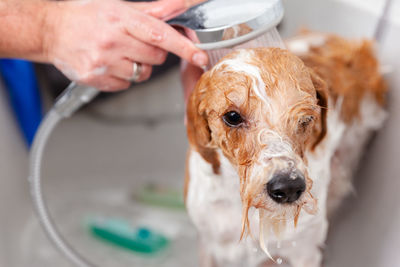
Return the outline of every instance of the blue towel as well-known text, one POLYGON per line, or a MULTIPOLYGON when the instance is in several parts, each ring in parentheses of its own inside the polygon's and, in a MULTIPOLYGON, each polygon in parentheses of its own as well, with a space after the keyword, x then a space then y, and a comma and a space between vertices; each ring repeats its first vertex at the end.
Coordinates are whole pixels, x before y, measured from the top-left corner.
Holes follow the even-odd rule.
POLYGON ((10 101, 20 128, 27 144, 30 146, 32 142, 37 129, 42 119, 43 114, 42 111, 42 105, 37 81, 34 69, 32 63, 27 61, 14 59, 0 59, 0 73, 7 89, 10 101))

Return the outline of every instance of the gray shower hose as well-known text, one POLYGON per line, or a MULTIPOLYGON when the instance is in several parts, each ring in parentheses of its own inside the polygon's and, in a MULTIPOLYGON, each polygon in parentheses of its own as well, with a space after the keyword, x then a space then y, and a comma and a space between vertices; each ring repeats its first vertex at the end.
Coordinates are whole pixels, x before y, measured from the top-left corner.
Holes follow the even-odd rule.
POLYGON ((30 161, 29 178, 34 206, 41 224, 47 236, 60 251, 72 263, 79 267, 96 267, 72 248, 59 232, 52 219, 42 193, 41 176, 41 166, 44 148, 50 135, 54 129, 61 120, 70 116, 83 105, 91 101, 100 91, 92 87, 81 86, 72 82, 62 95, 56 102, 53 108, 48 112, 35 137, 30 154, 30 161))

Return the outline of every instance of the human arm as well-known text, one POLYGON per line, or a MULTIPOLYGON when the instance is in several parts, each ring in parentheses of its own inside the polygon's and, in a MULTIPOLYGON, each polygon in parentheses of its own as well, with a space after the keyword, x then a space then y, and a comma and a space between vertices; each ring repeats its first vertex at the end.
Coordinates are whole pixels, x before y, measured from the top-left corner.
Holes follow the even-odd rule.
POLYGON ((165 0, 154 3, 131 3, 115 0, 88 0, 55 2, 42 0, 28 0, 21 2, 14 0, 0 0, 0 56, 7 57, 16 57, 53 64, 71 79, 107 91, 129 87, 128 79, 132 76, 132 62, 138 62, 142 64, 142 74, 138 81, 147 79, 151 72, 151 65, 160 64, 165 60, 167 50, 199 66, 207 64, 207 56, 190 41, 161 20, 169 17, 175 13, 180 12, 189 6, 188 1, 180 0, 165 0))

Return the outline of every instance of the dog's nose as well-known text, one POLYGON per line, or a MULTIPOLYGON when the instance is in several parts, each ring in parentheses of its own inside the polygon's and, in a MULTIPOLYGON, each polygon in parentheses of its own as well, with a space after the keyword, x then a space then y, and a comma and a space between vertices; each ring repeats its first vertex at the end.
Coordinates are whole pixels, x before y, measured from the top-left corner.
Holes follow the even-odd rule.
POLYGON ((290 172, 279 172, 273 175, 272 179, 267 183, 266 187, 268 194, 275 202, 280 203, 291 203, 297 200, 306 189, 305 178, 300 172, 296 171, 292 171, 290 172))

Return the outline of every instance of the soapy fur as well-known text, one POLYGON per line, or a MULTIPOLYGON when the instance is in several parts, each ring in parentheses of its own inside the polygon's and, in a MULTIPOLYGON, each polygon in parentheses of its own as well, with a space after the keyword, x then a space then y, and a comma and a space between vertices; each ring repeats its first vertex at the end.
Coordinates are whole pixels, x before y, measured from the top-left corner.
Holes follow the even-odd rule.
POLYGON ((287 47, 299 47, 303 61, 288 51, 276 48, 265 48, 238 50, 225 57, 213 68, 202 76, 188 102, 188 134, 190 149, 188 155, 186 181, 186 202, 189 214, 199 231, 204 259, 202 266, 258 266, 278 256, 286 260, 294 267, 319 267, 322 259, 320 248, 325 241, 328 223, 327 216, 337 208, 343 198, 350 190, 351 176, 366 142, 372 131, 379 129, 385 118, 383 106, 386 87, 378 70, 378 65, 373 55, 371 43, 365 42, 349 42, 335 36, 318 35, 318 47, 312 47, 312 37, 305 36, 302 44, 287 47), (296 202, 289 204, 279 204, 273 201, 265 191, 265 186, 276 171, 294 169, 302 173, 306 180, 306 190, 296 202), (224 124, 221 116, 232 110, 239 112, 244 120, 241 126, 232 128, 224 124), (258 243, 263 252, 254 250, 258 243), (335 81, 343 77, 348 81, 335 81))

